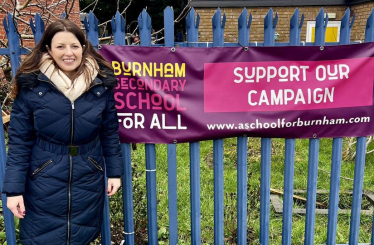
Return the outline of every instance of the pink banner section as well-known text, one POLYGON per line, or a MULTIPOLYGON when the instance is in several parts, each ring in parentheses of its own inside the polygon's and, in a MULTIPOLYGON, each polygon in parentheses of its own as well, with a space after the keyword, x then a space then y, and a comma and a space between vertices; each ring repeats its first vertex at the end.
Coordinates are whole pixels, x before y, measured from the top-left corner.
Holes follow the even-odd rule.
POLYGON ((373 76, 368 76, 374 68, 374 58, 356 58, 354 59, 347 59, 319 61, 245 62, 221 63, 205 63, 204 68, 204 112, 210 112, 280 111, 305 110, 367 106, 373 104, 373 76))
POLYGON ((325 46, 323 50, 316 46, 294 47, 251 47, 247 50, 240 47, 200 48, 176 47, 178 48, 102 45, 100 52, 112 66, 119 83, 113 92, 118 113, 120 140, 124 143, 180 143, 240 136, 278 138, 356 137, 374 135, 374 107, 373 103, 374 87, 374 43, 336 46, 325 46))

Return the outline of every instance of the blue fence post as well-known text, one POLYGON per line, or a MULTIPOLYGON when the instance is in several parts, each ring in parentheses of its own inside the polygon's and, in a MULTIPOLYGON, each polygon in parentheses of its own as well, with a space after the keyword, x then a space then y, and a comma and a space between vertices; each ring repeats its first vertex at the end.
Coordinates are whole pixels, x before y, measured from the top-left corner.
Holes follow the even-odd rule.
POLYGON ((127 44, 125 42, 126 38, 125 35, 126 21, 121 14, 117 10, 115 17, 114 16, 111 20, 111 25, 114 38, 114 44, 117 45, 123 45, 127 44))
POLYGON ((244 46, 248 46, 249 44, 250 32, 250 28, 252 21, 252 15, 250 14, 248 21, 247 23, 247 17, 248 13, 246 8, 244 8, 238 19, 238 41, 239 45, 244 46))
POLYGON ((374 10, 373 8, 369 17, 368 17, 366 26, 365 31, 365 42, 373 42, 374 40, 374 10))
POLYGON ((45 25, 43 20, 41 18, 39 14, 40 13, 36 13, 35 18, 35 26, 32 19, 30 19, 30 26, 32 30, 34 36, 34 40, 36 46, 39 42, 44 33, 45 29, 45 25))
MULTIPOLYGON (((295 147, 295 139, 286 139, 285 142, 286 146, 285 153, 284 180, 284 187, 283 210, 282 238, 282 245, 291 244, 292 222, 293 197, 294 179, 294 169, 295 147)), ((299 11, 297 8, 290 20, 290 36, 289 45, 296 46, 300 46, 300 39, 302 24, 303 26, 304 15, 302 15, 300 23, 299 22, 299 11)))
MULTIPOLYGON (((260 183, 261 187, 260 206, 260 243, 264 245, 270 244, 269 243, 270 202, 270 198, 271 166, 271 138, 261 138, 261 179, 260 183)), ((274 41, 275 29, 277 24, 278 18, 277 13, 273 21, 273 12, 272 8, 270 8, 264 20, 264 46, 274 46, 274 41)))
MULTIPOLYGON (((124 171, 122 182, 123 187, 122 192, 123 203, 124 217, 124 235, 125 245, 131 245, 135 244, 134 232, 133 207, 132 179, 131 158, 131 145, 128 143, 122 143, 121 148, 123 157, 124 171)), ((111 19, 111 23, 114 40, 114 45, 125 45, 125 32, 126 22, 122 15, 117 10, 115 17, 111 19)))
POLYGON ((190 143, 190 191, 191 213, 191 245, 201 245, 201 219, 200 214, 201 216, 200 199, 200 157, 199 142, 190 143))
POLYGON ((165 42, 165 46, 173 47, 174 45, 174 13, 173 9, 169 6, 164 9, 164 32, 165 42))
MULTIPOLYGON (((21 61, 20 54, 21 56, 21 51, 19 39, 20 38, 17 32, 17 24, 13 21, 13 17, 9 12, 5 18, 4 17, 3 24, 8 38, 8 42, 11 61, 12 76, 14 76, 19 67, 21 61)), ((1 194, 2 198, 3 212, 6 232, 7 244, 12 245, 16 245, 16 240, 13 214, 11 212, 7 207, 7 203, 6 194, 1 194)), ((4 175, 5 171, 6 155, 6 151, 5 144, 3 127, 2 126, 0 132, 2 136, 0 141, 1 165, 0 182, 2 182, 4 175)), ((1 118, 1 125, 3 125, 3 122, 1 118)), ((0 183, 0 188, 2 188, 2 183, 0 183)))
MULTIPOLYGON (((190 194, 191 216, 191 245, 197 245, 201 243, 201 223, 200 192, 200 161, 199 142, 193 142, 189 144, 190 154, 190 194)), ((200 16, 198 14, 195 23, 195 12, 194 8, 192 8, 186 18, 187 39, 187 43, 188 47, 197 47, 198 37, 198 29, 200 20, 200 16)))
POLYGON ((3 23, 8 38, 8 42, 10 54, 11 62, 12 76, 14 76, 20 65, 21 61, 21 51, 19 39, 20 38, 17 31, 17 23, 13 21, 13 17, 9 12, 6 19, 5 17, 3 23))
MULTIPOLYGON (((176 149, 176 144, 168 144, 167 149, 168 147, 168 196, 169 218, 169 244, 175 245, 178 244, 178 236, 177 197, 177 174, 176 149)), ((164 27, 165 45, 170 47, 174 46, 174 12, 171 7, 168 6, 164 11, 164 27)))
MULTIPOLYGON (((373 8, 369 17, 368 16, 365 32, 365 42, 373 42, 374 40, 374 10, 373 8)), ((374 214, 373 216, 372 234, 371 237, 371 245, 374 245, 374 214)))
POLYGON ((260 189, 261 187, 260 194, 260 243, 263 245, 269 245, 269 234, 270 200, 270 187, 271 177, 270 173, 271 167, 271 138, 261 138, 261 172, 260 189))
MULTIPOLYGON (((350 231, 349 244, 358 244, 359 234, 360 219, 361 207, 362 195, 363 183, 364 171, 366 152, 366 137, 358 137, 357 142, 354 179, 352 207, 351 212, 350 231)), ((367 21, 365 37, 365 42, 370 42, 374 41, 374 31, 373 9, 367 21)), ((372 239, 371 243, 374 244, 374 236, 372 233, 372 239)), ((374 234, 374 227, 373 232, 374 234)))
POLYGON ((292 46, 299 46, 300 44, 301 29, 303 25, 304 19, 304 15, 303 13, 299 24, 299 9, 297 8, 292 16, 290 20, 290 34, 289 45, 292 46))
MULTIPOLYGON (((237 157, 238 161, 237 174, 237 243, 240 245, 247 245, 247 137, 237 137, 237 157)), ((238 19, 238 33, 239 37, 238 42, 241 46, 249 46, 250 27, 252 20, 252 14, 249 18, 247 23, 247 10, 245 7, 238 19)))
MULTIPOLYGON (((6 195, 1 193, 1 197, 3 209, 3 214, 5 225, 6 236, 7 244, 10 245, 16 245, 16 239, 14 221, 14 217, 12 213, 7 207, 7 202, 6 195)), ((6 150, 4 134, 4 128, 0 127, 0 162, 0 191, 2 188, 5 171, 6 157, 6 150)), ((3 124, 3 120, 1 116, 0 121, 2 126, 3 124)))
POLYGON ((89 13, 88 21, 86 17, 85 16, 84 23, 85 29, 86 31, 87 37, 95 49, 98 49, 99 45, 98 34, 98 20, 95 16, 91 10, 89 13))
POLYGON ((356 156, 355 163, 354 181, 353 188, 353 198, 351 212, 350 233, 349 240, 349 244, 358 244, 359 236, 360 219, 361 209, 362 193, 363 185, 364 171, 366 152, 366 137, 358 137, 357 140, 356 156))
POLYGON ((237 157, 238 161, 237 172, 237 241, 238 245, 247 245, 247 154, 247 137, 237 137, 237 157))
POLYGON ((146 162, 146 178, 147 200, 147 207, 148 229, 148 244, 157 244, 158 238, 157 215, 157 199, 156 176, 156 161, 155 144, 145 144, 146 162))
POLYGON ((212 19, 213 37, 213 46, 216 47, 223 47, 224 45, 224 30, 226 19, 226 15, 224 14, 221 23, 221 12, 220 8, 218 8, 212 19))
POLYGON ((275 40, 274 35, 275 37, 275 31, 278 20, 278 16, 277 12, 276 15, 274 19, 273 18, 273 10, 274 9, 270 8, 264 20, 264 46, 274 46, 274 42, 275 40))
POLYGON ((314 45, 317 46, 321 46, 325 44, 325 35, 328 22, 328 15, 324 16, 325 13, 323 8, 322 7, 319 13, 316 18, 315 33, 315 40, 314 45))
POLYGON ((214 165, 213 163, 214 169, 214 244, 220 245, 224 245, 224 232, 223 228, 224 222, 224 205, 223 194, 224 190, 223 159, 223 139, 213 140, 214 148, 214 165))
POLYGON ((124 220, 124 235, 125 245, 135 245, 134 230, 134 223, 133 216, 134 218, 133 204, 132 181, 131 157, 131 145, 127 143, 122 143, 121 148, 123 156, 124 168, 124 175, 122 179, 123 190, 122 191, 123 198, 124 220))
POLYGON ((139 32, 140 42, 140 46, 151 46, 151 19, 149 15, 144 8, 143 10, 139 16, 138 19, 139 32))
POLYGON ((342 147, 343 138, 334 138, 333 141, 332 158, 331 165, 330 188, 329 202, 328 221, 327 238, 327 242, 326 240, 327 245, 336 245, 336 236, 337 222, 338 214, 339 206, 338 208, 339 200, 340 179, 341 171, 342 147))
MULTIPOLYGON (((147 193, 148 227, 148 240, 149 244, 157 244, 158 237, 157 216, 157 202, 156 171, 155 144, 146 144, 145 148, 146 152, 146 171, 147 193)), ((140 41, 140 46, 151 46, 151 19, 148 13, 144 9, 138 18, 139 31, 140 41)))
POLYGON ((178 245, 178 235, 177 202, 177 173, 176 150, 176 144, 168 144, 167 149, 168 147, 168 195, 169 217, 169 244, 174 245, 178 245))
MULTIPOLYGON (((309 158, 308 171, 307 194, 306 216, 305 233, 305 238, 304 245, 310 245, 314 244, 315 215, 316 203, 317 180, 318 172, 319 145, 319 139, 316 138, 316 134, 313 138, 309 140, 309 158)), ((325 32, 327 25, 328 20, 326 15, 326 21, 324 18, 324 11, 322 7, 316 19, 315 38, 314 46, 323 46, 325 43, 325 32)))
MULTIPOLYGON (((92 11, 90 11, 88 21, 86 17, 85 16, 84 23, 87 37, 95 49, 99 49, 98 30, 98 20, 95 16, 92 11)), ((103 222, 101 230, 101 240, 102 244, 106 245, 110 245, 111 243, 110 219, 109 208, 109 199, 107 195, 105 195, 104 203, 103 218, 103 222)), ((107 177, 105 183, 105 188, 107 188, 107 177)))
POLYGON ((339 45, 350 44, 350 41, 351 29, 354 23, 355 17, 355 12, 352 18, 352 20, 350 23, 350 10, 351 9, 347 8, 343 17, 341 21, 340 36, 339 45))
MULTIPOLYGON (((326 245, 336 245, 336 238, 337 224, 339 205, 339 196, 340 182, 341 170, 342 150, 343 138, 334 138, 333 141, 332 159, 331 166, 330 189, 329 202, 328 221, 327 238, 326 245)), ((350 44, 350 35, 352 26, 354 22, 354 15, 350 24, 350 10, 348 7, 341 21, 340 39, 339 44, 350 44)))
MULTIPOLYGON (((223 192, 224 188, 223 177, 223 139, 213 140, 214 150, 214 244, 221 244, 223 245, 224 241, 224 207, 223 192)), ((224 47, 224 30, 226 19, 226 15, 224 14, 221 23, 221 11, 219 7, 216 12, 212 18, 213 36, 213 47, 224 47)))
POLYGON ((198 43, 198 29, 200 21, 200 15, 198 14, 195 23, 195 11, 193 7, 188 14, 186 18, 187 39, 187 46, 190 47, 196 47, 198 46, 197 41, 198 43))

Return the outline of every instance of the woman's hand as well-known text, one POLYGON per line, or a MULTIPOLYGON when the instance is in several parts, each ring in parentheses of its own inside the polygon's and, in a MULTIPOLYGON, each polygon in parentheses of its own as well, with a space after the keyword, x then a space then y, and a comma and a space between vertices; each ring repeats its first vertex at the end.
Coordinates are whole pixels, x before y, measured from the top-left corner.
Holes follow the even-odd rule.
POLYGON ((106 195, 110 196, 114 195, 117 192, 121 185, 121 178, 108 178, 108 183, 107 187, 108 186, 107 192, 108 194, 106 195))
POLYGON ((23 219, 25 215, 25 211, 24 200, 22 195, 17 196, 7 197, 7 205, 8 209, 10 209, 14 215, 15 216, 19 218, 23 219))

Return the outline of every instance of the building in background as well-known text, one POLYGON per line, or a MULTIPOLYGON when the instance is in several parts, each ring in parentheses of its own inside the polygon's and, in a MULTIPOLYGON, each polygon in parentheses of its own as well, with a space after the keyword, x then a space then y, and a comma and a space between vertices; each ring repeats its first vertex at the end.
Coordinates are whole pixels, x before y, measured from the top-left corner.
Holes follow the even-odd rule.
POLYGON ((299 0, 245 0, 239 1, 235 0, 231 1, 217 0, 212 1, 206 0, 194 0, 190 4, 200 16, 199 36, 200 35, 199 41, 212 41, 213 36, 211 20, 218 6, 226 14, 225 37, 225 42, 238 42, 238 18, 244 8, 247 8, 248 13, 252 13, 252 22, 250 30, 250 42, 263 42, 264 30, 264 18, 269 10, 269 8, 273 8, 274 14, 278 12, 278 23, 276 29, 276 33, 277 42, 289 42, 289 31, 290 19, 296 8, 299 8, 300 16, 304 14, 304 22, 301 33, 301 41, 310 42, 314 42, 314 37, 315 19, 322 7, 328 15, 329 19, 326 34, 326 42, 339 42, 340 21, 348 7, 351 11, 351 17, 356 14, 355 21, 351 33, 351 41, 364 41, 366 22, 374 6, 374 0, 315 0, 311 1, 299 0))

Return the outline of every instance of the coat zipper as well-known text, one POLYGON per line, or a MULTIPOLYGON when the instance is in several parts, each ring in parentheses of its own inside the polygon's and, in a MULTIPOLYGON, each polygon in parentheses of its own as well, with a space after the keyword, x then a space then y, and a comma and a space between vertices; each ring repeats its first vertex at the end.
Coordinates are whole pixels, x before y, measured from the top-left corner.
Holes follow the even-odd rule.
POLYGON ((88 157, 88 159, 91 163, 92 165, 96 167, 96 168, 102 172, 103 172, 103 170, 101 166, 93 159, 90 157, 88 157))
POLYGON ((52 163, 52 160, 48 160, 48 161, 44 163, 41 167, 37 168, 31 175, 31 177, 33 177, 40 172, 51 163, 52 163))
MULTIPOLYGON (((68 192, 68 228, 67 245, 71 244, 70 243, 70 234, 71 230, 70 223, 71 202, 71 190, 72 174, 73 162, 72 155, 69 155, 70 159, 69 177, 68 192)), ((72 109, 71 112, 71 136, 70 145, 73 145, 74 131, 74 112, 75 108, 74 107, 74 102, 71 102, 72 109)))
MULTIPOLYGON (((68 222, 67 227, 68 225, 67 238, 67 245, 71 244, 70 243, 70 236, 71 226, 70 222, 71 204, 71 190, 72 174, 73 162, 72 155, 69 155, 70 161, 69 177, 68 192, 68 222)), ((73 145, 74 131, 74 112, 75 108, 74 105, 74 101, 70 103, 72 107, 71 116, 71 136, 70 145, 73 145)), ((65 95, 53 82, 45 80, 39 79, 41 81, 49 83, 54 87, 70 101, 70 99, 65 96, 65 95)), ((87 91, 91 89, 91 88, 101 84, 96 83, 96 84, 90 86, 87 91)), ((83 94, 76 98, 75 101, 82 96, 83 94)))

